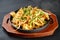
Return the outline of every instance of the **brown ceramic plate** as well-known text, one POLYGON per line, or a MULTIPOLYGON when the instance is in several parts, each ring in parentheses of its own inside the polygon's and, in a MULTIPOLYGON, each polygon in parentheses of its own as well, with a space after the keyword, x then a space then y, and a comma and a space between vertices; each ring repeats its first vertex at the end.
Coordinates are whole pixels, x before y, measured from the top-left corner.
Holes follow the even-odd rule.
POLYGON ((47 12, 52 15, 49 16, 52 18, 52 19, 47 27, 43 30, 38 32, 32 33, 27 33, 19 32, 12 27, 9 20, 7 23, 7 19, 10 18, 10 14, 9 13, 5 15, 2 23, 2 27, 11 35, 13 36, 17 36, 25 38, 30 38, 43 37, 53 35, 55 31, 58 27, 58 22, 57 18, 55 14, 47 10, 46 12, 47 12), (52 20, 53 20, 53 21, 52 22, 52 20))

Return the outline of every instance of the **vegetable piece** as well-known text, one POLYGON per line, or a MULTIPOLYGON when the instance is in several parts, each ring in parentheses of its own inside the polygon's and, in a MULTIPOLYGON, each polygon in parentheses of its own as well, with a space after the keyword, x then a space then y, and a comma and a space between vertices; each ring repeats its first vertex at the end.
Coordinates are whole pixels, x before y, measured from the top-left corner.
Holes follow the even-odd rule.
POLYGON ((11 13, 10 11, 10 15, 13 17, 15 17, 16 14, 13 10, 11 13))
POLYGON ((45 16, 47 20, 49 20, 49 16, 48 13, 45 13, 45 16))
POLYGON ((29 30, 28 24, 23 24, 23 30, 29 30))

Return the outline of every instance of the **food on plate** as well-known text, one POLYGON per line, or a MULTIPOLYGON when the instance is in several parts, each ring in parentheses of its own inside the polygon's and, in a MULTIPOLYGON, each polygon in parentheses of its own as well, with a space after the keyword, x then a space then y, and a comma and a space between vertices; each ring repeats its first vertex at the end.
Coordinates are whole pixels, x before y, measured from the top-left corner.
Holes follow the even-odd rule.
POLYGON ((16 12, 13 11, 9 14, 13 17, 11 21, 13 24, 17 29, 22 28, 22 30, 30 30, 37 29, 44 26, 47 22, 46 20, 50 20, 49 15, 48 13, 42 10, 37 7, 27 6, 29 7, 25 7, 21 8, 16 12))

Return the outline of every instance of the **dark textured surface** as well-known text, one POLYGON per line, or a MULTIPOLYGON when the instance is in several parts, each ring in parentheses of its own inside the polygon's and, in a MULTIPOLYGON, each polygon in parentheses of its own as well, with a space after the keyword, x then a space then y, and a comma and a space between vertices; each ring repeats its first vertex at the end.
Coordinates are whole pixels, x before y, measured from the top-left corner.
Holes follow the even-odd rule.
POLYGON ((7 34, 7 32, 5 32, 1 25, 2 23, 2 22, 4 15, 5 15, 11 11, 13 11, 19 9, 21 7, 29 5, 37 6, 42 8, 43 9, 47 9, 54 13, 54 15, 55 13, 58 19, 59 23, 60 25, 60 23, 59 19, 60 21, 60 5, 59 7, 60 3, 59 4, 60 1, 58 0, 49 0, 51 1, 43 0, 0 0, 0 40, 60 40, 60 26, 59 27, 55 32, 54 35, 46 37, 39 38, 35 38, 29 39, 17 37, 13 37, 7 34))

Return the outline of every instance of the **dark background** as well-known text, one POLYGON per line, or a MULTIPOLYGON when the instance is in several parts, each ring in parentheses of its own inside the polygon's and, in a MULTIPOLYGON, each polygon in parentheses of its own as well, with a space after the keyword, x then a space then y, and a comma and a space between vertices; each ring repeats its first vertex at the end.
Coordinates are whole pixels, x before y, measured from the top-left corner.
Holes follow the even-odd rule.
POLYGON ((13 11, 14 11, 20 8, 21 7, 29 5, 37 6, 43 9, 45 9, 49 10, 55 14, 56 14, 56 15, 58 19, 59 25, 60 23, 59 19, 60 21, 60 5, 59 7, 60 3, 59 4, 60 1, 58 0, 0 0, 0 40, 60 40, 60 25, 59 27, 52 36, 45 37, 39 38, 25 39, 27 38, 14 37, 8 35, 7 32, 5 32, 1 25, 2 23, 3 18, 4 16, 5 15, 10 12, 13 11))

